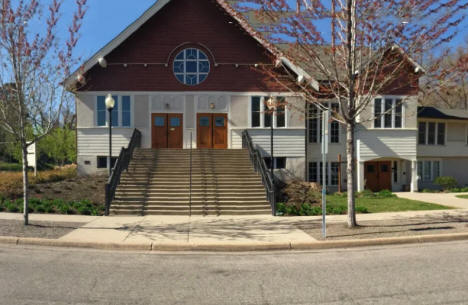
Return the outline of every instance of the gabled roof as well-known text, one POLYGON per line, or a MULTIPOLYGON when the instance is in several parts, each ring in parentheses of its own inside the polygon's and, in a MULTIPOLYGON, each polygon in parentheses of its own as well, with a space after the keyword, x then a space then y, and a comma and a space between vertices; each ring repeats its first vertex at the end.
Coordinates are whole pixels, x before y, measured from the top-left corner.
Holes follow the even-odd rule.
POLYGON ((430 106, 425 106, 421 107, 418 107, 418 118, 440 119, 461 120, 468 120, 468 111, 456 109, 443 109, 430 106))
MULTIPOLYGON (((80 75, 84 74, 97 64, 100 58, 104 58, 127 39, 157 13, 166 5, 173 0, 157 0, 157 2, 147 10, 137 19, 111 41, 97 52, 89 59, 85 62, 83 66, 78 69, 67 78, 64 83, 67 88, 71 87, 77 80, 80 75)), ((302 69, 294 64, 284 56, 284 54, 277 47, 266 40, 260 32, 254 29, 243 15, 237 11, 230 5, 228 0, 215 0, 218 5, 224 9, 227 14, 237 21, 242 28, 244 30, 267 50, 280 61, 280 63, 292 70, 298 77, 300 76, 308 80, 313 88, 318 90, 318 82, 314 79, 302 69)))

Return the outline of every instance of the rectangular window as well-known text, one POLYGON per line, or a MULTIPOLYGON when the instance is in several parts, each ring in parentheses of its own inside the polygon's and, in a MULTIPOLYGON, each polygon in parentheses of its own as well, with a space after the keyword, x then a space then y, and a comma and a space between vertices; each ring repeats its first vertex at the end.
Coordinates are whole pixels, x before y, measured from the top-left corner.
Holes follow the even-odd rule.
POLYGON ((252 97, 251 110, 251 123, 252 127, 261 127, 260 117, 261 109, 261 98, 259 97, 252 97))
POLYGON ((97 99, 97 126, 106 126, 106 111, 107 111, 105 103, 105 96, 98 96, 97 99))
POLYGON ((437 126, 437 144, 440 145, 445 145, 445 123, 438 123, 437 126))
POLYGON ((97 159, 97 167, 98 169, 107 168, 107 161, 108 157, 104 156, 98 156, 97 159))
POLYGON ((382 115, 382 108, 381 110, 382 100, 380 99, 375 99, 374 104, 374 118, 375 116, 374 127, 376 128, 380 128, 381 126, 381 122, 382 118, 381 113, 382 115))
POLYGON ((433 122, 429 122, 431 123, 428 123, 428 131, 427 144, 430 145, 434 145, 435 143, 436 125, 437 124, 433 122))
POLYGON ((309 142, 312 143, 317 143, 318 139, 318 108, 314 105, 309 105, 309 116, 308 120, 309 128, 309 142))
POLYGON ((400 99, 396 99, 395 112, 395 128, 402 128, 402 100, 400 99))
POLYGON ((313 182, 318 183, 317 167, 317 163, 315 162, 309 162, 309 182, 313 182))
POLYGON ((115 101, 115 105, 112 111, 111 110, 112 120, 112 126, 114 127, 118 127, 119 125, 119 100, 117 96, 113 96, 113 97, 115 101))
POLYGON ((424 161, 418 161, 418 175, 423 182, 432 182, 438 177, 442 174, 441 173, 440 161, 436 160, 428 160, 424 161))
POLYGON ((418 127, 418 143, 422 145, 426 144, 426 124, 427 126, 426 122, 419 122, 418 127))
POLYGON ((440 161, 433 161, 433 170, 432 181, 433 181, 438 177, 440 176, 440 161))
MULTIPOLYGON (((339 143, 339 135, 340 127, 339 122, 338 122, 335 120, 333 120, 330 124, 330 142, 333 143, 339 143)), ((336 115, 339 111, 339 104, 337 103, 333 103, 331 106, 331 108, 333 115, 336 115)))
MULTIPOLYGON (((274 169, 282 169, 286 168, 286 157, 275 157, 273 161, 274 162, 273 167, 274 165, 274 169)), ((271 169, 271 159, 270 157, 266 157, 264 158, 267 168, 270 169, 271 169)))
POLYGON ((422 180, 425 182, 431 182, 432 180, 432 162, 430 161, 424 161, 423 164, 423 175, 422 180))
POLYGON ((382 99, 377 97, 374 101, 374 128, 403 128, 403 99, 388 98, 382 99))
POLYGON ((125 127, 130 127, 131 125, 131 107, 130 96, 123 96, 122 99, 122 126, 125 127))
POLYGON ((392 128, 392 116, 393 104, 393 100, 389 99, 385 99, 385 108, 384 123, 384 127, 387 128, 392 128))
POLYGON ((340 164, 337 162, 331 162, 331 169, 330 167, 331 175, 331 179, 330 183, 333 187, 334 186, 338 185, 338 176, 339 168, 340 164))

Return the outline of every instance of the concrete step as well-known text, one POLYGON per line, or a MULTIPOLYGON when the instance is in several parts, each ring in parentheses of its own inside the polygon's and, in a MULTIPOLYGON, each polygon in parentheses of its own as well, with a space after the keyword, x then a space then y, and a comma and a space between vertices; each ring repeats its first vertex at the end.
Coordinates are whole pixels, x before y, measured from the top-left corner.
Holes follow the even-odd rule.
POLYGON ((218 216, 227 215, 231 216, 242 215, 271 215, 271 210, 266 210, 266 209, 246 211, 238 210, 234 210, 212 211, 211 210, 205 211, 196 211, 184 210, 178 211, 162 210, 158 211, 130 210, 120 210, 116 211, 111 209, 110 214, 113 215, 137 215, 141 216, 150 215, 176 216, 200 215, 211 216, 209 215, 218 216))

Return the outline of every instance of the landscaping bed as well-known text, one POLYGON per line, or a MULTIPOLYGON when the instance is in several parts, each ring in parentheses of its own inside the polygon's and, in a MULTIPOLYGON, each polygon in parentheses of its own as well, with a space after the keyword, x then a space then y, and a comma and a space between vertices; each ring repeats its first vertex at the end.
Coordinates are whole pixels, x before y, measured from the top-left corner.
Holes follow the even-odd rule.
MULTIPOLYGON (((468 233, 468 213, 460 216, 449 216, 445 215, 435 216, 422 216, 405 219, 380 220, 372 221, 364 221, 360 222, 358 227, 351 229, 346 226, 346 223, 331 223, 327 224, 327 240, 360 239, 366 239, 392 237, 456 233, 468 233)), ((320 221, 316 221, 310 223, 297 225, 308 234, 317 239, 322 239, 322 229, 320 221)))
POLYGON ((455 197, 463 199, 468 199, 468 195, 458 195, 455 197))
MULTIPOLYGON (((450 207, 397 197, 396 195, 387 190, 376 193, 367 190, 362 192, 356 193, 356 213, 363 213, 398 212, 404 211, 439 210, 453 209, 450 207)), ((288 185, 284 190, 283 197, 284 201, 277 204, 277 214, 285 216, 316 216, 322 214, 321 199, 321 194, 317 185, 304 182, 293 182, 295 185, 288 185)), ((327 195, 327 214, 338 215, 347 213, 347 193, 336 193, 327 195)))
MULTIPOLYGON (((48 171, 39 172, 36 178, 30 173, 31 184, 30 187, 30 212, 37 213, 71 214, 94 215, 103 215, 105 198, 104 186, 107 180, 106 176, 78 177, 76 174, 76 167, 72 166, 48 171)), ((7 212, 23 212, 22 187, 22 176, 21 172, 14 172, 0 171, 0 211, 7 212)))
POLYGON ((30 221, 30 225, 25 226, 23 221, 17 220, 0 220, 0 236, 26 237, 39 238, 57 239, 67 234, 83 225, 83 223, 65 222, 54 222, 34 221, 30 221))

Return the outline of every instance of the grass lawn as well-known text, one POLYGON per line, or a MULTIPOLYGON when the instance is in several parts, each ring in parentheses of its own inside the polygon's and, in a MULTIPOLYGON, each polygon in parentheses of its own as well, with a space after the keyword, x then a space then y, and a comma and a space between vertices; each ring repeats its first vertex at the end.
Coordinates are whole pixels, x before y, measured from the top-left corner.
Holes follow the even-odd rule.
MULTIPOLYGON (((362 197, 360 198, 356 198, 356 202, 357 210, 367 210, 368 213, 393 212, 427 210, 438 210, 451 209, 453 208, 440 205, 418 201, 395 197, 387 197, 383 198, 375 197, 362 197)), ((327 204, 331 207, 335 207, 339 210, 343 209, 347 210, 347 198, 339 195, 329 195, 327 198, 327 204)))
POLYGON ((458 198, 467 199, 468 199, 468 195, 457 195, 456 197, 458 198))

